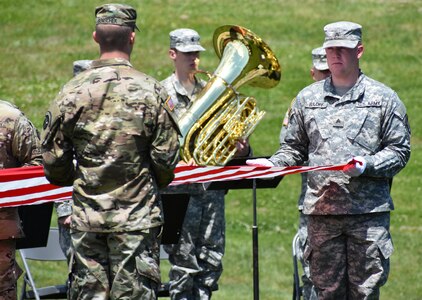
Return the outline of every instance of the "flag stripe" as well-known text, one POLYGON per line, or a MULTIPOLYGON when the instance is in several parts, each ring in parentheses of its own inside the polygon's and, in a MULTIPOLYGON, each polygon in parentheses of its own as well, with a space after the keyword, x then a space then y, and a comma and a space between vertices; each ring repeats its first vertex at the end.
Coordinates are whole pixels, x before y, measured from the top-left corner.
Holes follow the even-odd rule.
MULTIPOLYGON (((60 201, 72 198, 72 187, 60 187, 50 184, 45 177, 43 167, 41 166, 34 166, 30 167, 14 168, 0 170, 0 207, 27 205, 36 204, 53 201, 60 201)), ((316 171, 337 171, 342 170, 347 165, 311 166, 271 167, 246 166, 211 166, 207 167, 191 166, 178 166, 175 170, 175 178, 170 185, 176 185, 194 183, 206 183, 216 181, 230 181, 232 180, 270 178, 305 172, 316 171)))

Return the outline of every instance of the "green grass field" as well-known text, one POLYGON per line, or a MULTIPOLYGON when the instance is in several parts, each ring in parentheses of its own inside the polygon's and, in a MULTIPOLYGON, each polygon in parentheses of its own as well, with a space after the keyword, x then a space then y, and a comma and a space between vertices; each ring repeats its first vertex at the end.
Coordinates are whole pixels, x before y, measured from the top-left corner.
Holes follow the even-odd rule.
MULTIPOLYGON (((422 106, 419 99, 422 92, 422 42, 422 0, 352 0, 348 1, 330 0, 321 1, 265 0, 258 1, 244 0, 221 1, 213 0, 128 0, 124 2, 138 9, 138 25, 142 30, 138 32, 132 63, 136 68, 161 80, 168 76, 173 67, 167 56, 169 30, 181 27, 195 28, 202 36, 203 45, 209 50, 201 55, 201 65, 204 70, 213 71, 219 62, 212 48, 212 36, 215 29, 221 25, 236 24, 249 28, 269 44, 282 65, 282 80, 278 86, 270 90, 248 87, 241 88, 243 93, 255 97, 261 109, 267 112, 250 140, 256 156, 270 155, 278 148, 278 136, 282 118, 292 99, 300 89, 312 82, 308 72, 311 65, 310 51, 323 42, 323 25, 334 21, 347 20, 362 23, 365 52, 361 60, 361 68, 367 75, 388 85, 396 90, 407 107, 412 131, 412 154, 409 164, 394 180, 392 192, 396 210, 392 213, 391 230, 396 250, 391 259, 391 272, 388 282, 381 290, 381 300, 422 299, 422 199, 421 195, 422 139, 422 106)), ((0 99, 8 100, 18 105, 40 129, 48 106, 59 90, 72 76, 72 61, 80 59, 96 59, 99 51, 91 36, 94 26, 94 8, 103 1, 79 0, 0 0, 1 49, 0 70, 0 99)), ((259 190, 257 194, 258 207, 260 299, 292 299, 292 274, 291 241, 297 229, 298 215, 296 205, 300 187, 300 176, 292 175, 284 178, 277 188, 259 190)), ((252 190, 232 190, 226 197, 227 246, 224 261, 225 270, 219 284, 220 288, 213 300, 253 299, 252 252, 252 190)), ((48 282, 58 277, 65 277, 65 266, 52 265, 49 270, 37 269, 36 276, 48 282)), ((164 277, 168 266, 164 265, 164 277)), ((54 217, 51 225, 56 226, 54 217)))

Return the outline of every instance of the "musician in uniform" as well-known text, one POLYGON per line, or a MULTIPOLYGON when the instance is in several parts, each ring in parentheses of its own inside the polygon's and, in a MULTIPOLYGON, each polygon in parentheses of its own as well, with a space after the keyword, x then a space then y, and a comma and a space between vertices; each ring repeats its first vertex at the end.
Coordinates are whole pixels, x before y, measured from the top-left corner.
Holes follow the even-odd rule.
MULTIPOLYGON (((172 300, 203 300, 210 299, 223 270, 222 261, 225 249, 225 225, 224 190, 203 191, 202 185, 196 184, 196 190, 190 186, 190 199, 182 227, 178 244, 165 246, 165 250, 168 252, 171 269, 169 273, 170 283, 170 296, 172 300)), ((178 120, 196 99, 196 96, 207 83, 194 75, 197 73, 201 52, 205 50, 200 43, 200 35, 193 29, 183 28, 170 31, 170 48, 168 52, 170 58, 173 62, 175 69, 173 73, 162 82, 170 97, 168 105, 178 120)), ((237 143, 237 156, 245 156, 249 154, 250 148, 246 139, 237 143)), ((180 162, 184 164, 195 164, 191 162, 180 162)))
POLYGON ((269 159, 259 159, 247 161, 249 165, 283 166, 301 165, 308 160, 310 166, 343 164, 349 162, 343 171, 309 172, 303 209, 303 213, 308 215, 308 243, 304 256, 309 262, 311 278, 319 299, 379 299, 380 287, 386 283, 390 268, 389 259, 394 250, 389 228, 390 222, 390 211, 394 209, 390 191, 391 178, 404 168, 410 158, 410 131, 405 107, 394 90, 366 76, 359 67, 359 61, 365 51, 362 42, 362 26, 352 22, 340 21, 324 26, 325 37, 324 46, 331 75, 325 80, 316 82, 305 88, 298 94, 290 112, 286 136, 278 151, 269 159))
MULTIPOLYGON (((15 106, 5 101, 0 100, 0 121, 1 125, 0 130, 0 169, 14 168, 32 165, 41 165, 41 159, 39 135, 37 130, 28 118, 15 106)), ((5 300, 16 300, 16 287, 17 281, 22 272, 15 259, 16 239, 24 237, 24 235, 20 221, 17 207, 2 207, 0 210, 0 299, 5 300)))
POLYGON ((162 206, 157 189, 167 186, 173 180, 179 147, 177 126, 163 106, 168 95, 157 80, 134 69, 129 60, 134 45, 137 13, 131 6, 120 4, 105 4, 95 8, 96 26, 93 37, 100 47, 100 58, 93 61, 90 69, 72 78, 62 89, 50 106, 43 125, 42 142, 43 160, 46 177, 54 184, 62 186, 73 185, 71 225, 72 246, 74 251, 69 299, 156 299, 160 282, 159 251, 163 221, 162 206))

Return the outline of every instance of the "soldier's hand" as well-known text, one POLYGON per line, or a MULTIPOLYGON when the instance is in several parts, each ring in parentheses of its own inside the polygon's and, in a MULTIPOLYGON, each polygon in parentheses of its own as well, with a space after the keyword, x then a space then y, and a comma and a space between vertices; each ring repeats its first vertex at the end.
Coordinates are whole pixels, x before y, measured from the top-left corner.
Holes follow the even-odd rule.
POLYGON ((248 165, 255 166, 260 166, 271 167, 275 165, 270 161, 267 159, 263 158, 259 158, 257 159, 252 159, 246 160, 246 164, 248 165))
POLYGON ((66 228, 70 228, 71 218, 70 214, 69 216, 65 216, 58 218, 58 223, 62 226, 66 228))
POLYGON ((366 162, 364 158, 360 156, 355 156, 357 157, 352 158, 348 163, 343 169, 343 172, 348 175, 352 177, 356 177, 361 175, 364 171, 366 167, 366 162))
POLYGON ((247 139, 241 139, 236 142, 236 146, 237 150, 235 156, 238 157, 243 157, 248 156, 248 155, 250 151, 250 147, 249 143, 247 139))

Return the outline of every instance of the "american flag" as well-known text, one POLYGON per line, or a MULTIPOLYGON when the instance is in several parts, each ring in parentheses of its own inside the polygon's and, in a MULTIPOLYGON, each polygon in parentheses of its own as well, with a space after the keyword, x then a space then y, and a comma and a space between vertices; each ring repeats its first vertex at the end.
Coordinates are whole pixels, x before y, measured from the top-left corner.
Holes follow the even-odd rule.
POLYGON ((32 204, 39 204, 52 201, 60 201, 72 198, 72 187, 60 187, 50 184, 45 177, 42 166, 29 166, 31 167, 11 168, 0 170, 0 207, 5 207, 18 206, 32 204))
MULTIPOLYGON (((54 201, 61 201, 71 199, 72 195, 72 187, 61 187, 50 184, 44 175, 43 166, 34 166, 32 167, 12 168, 0 170, 0 207, 5 207, 38 204, 54 201)), ((242 165, 243 166, 209 166, 205 167, 193 166, 178 166, 175 170, 175 177, 170 185, 176 185, 194 183, 205 183, 219 181, 226 181, 248 179, 262 179, 313 171, 335 171, 343 170, 347 164, 342 165, 314 166, 270 167, 262 167, 242 165)))

